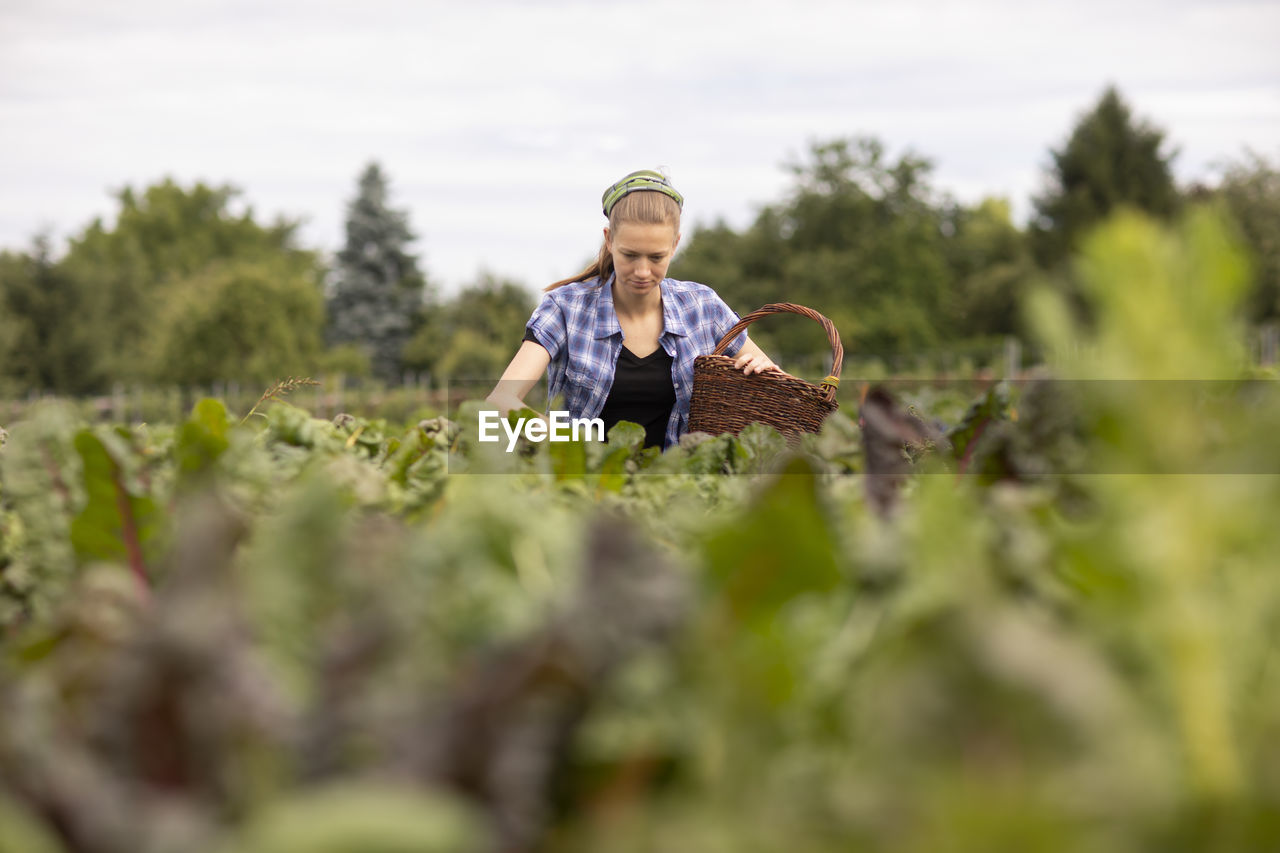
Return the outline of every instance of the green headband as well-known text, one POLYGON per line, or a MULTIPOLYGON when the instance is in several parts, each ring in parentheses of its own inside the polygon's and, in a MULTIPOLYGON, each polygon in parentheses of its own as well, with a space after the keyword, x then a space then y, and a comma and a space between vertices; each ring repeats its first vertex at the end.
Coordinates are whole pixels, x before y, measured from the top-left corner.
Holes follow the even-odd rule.
POLYGON ((629 174, 606 190, 602 198, 604 215, 609 216, 615 204, 624 196, 631 192, 644 190, 660 192, 672 198, 682 210, 683 196, 673 188, 668 179, 659 172, 651 170, 640 170, 629 174))

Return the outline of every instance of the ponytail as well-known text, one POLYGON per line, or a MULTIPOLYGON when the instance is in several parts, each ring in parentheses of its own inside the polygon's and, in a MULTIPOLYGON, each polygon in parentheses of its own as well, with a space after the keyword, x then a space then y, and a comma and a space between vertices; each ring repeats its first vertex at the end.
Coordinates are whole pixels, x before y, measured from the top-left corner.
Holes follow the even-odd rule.
POLYGON ((613 262, 612 255, 606 245, 602 243, 597 258, 583 270, 577 274, 553 283, 544 288, 544 293, 572 283, 583 282, 598 277, 601 283, 607 280, 613 272, 613 262))

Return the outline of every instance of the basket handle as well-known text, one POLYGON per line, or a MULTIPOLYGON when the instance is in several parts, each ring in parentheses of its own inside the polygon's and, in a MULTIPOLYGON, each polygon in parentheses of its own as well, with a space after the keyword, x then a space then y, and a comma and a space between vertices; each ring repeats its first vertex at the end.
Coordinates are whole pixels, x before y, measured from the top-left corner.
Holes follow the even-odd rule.
POLYGON ((824 389, 824 398, 829 402, 834 399, 839 382, 843 359, 843 348, 838 331, 833 322, 823 315, 809 308, 791 303, 770 303, 744 316, 722 337, 712 354, 722 355, 736 336, 757 320, 772 314, 783 313, 794 313, 811 319, 821 324, 826 333, 832 349, 832 372, 820 384, 824 389))

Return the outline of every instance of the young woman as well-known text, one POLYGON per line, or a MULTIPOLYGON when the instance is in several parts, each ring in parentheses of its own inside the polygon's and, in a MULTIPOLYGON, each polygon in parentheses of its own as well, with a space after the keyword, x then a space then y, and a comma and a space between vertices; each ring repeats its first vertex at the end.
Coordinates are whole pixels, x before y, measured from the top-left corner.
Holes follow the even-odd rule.
MULTIPOLYGON (((709 286, 666 278, 666 271, 680 238, 680 216, 683 198, 659 172, 645 170, 631 173, 604 191, 603 210, 609 221, 597 261, 577 275, 550 285, 528 323, 522 344, 487 400, 504 412, 524 406, 523 398, 546 370, 549 376, 549 400, 562 394, 571 418, 602 418, 606 431, 622 419, 644 426, 647 446, 666 447, 676 443, 687 427, 695 356, 712 353, 719 339, 740 319, 709 286)), ((743 331, 727 350, 746 374, 779 369, 743 331)))

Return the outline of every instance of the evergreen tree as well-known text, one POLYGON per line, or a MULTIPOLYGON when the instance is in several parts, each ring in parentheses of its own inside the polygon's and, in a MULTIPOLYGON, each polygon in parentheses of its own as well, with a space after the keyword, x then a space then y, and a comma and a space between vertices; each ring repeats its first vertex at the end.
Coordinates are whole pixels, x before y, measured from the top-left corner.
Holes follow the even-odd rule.
POLYGON ((1052 165, 1047 174, 1048 188, 1034 199, 1035 214, 1032 224, 1032 241, 1037 261, 1045 268, 1055 267, 1075 250, 1084 234, 1119 207, 1132 207, 1165 219, 1178 207, 1178 194, 1170 168, 1175 152, 1164 152, 1164 132, 1143 121, 1134 120, 1131 109, 1114 87, 1107 88, 1095 107, 1080 119, 1063 148, 1051 152, 1052 165))
POLYGON ((330 344, 356 344, 367 352, 375 375, 393 381, 399 374, 402 364, 402 350, 412 336, 419 321, 426 293, 426 284, 415 257, 405 249, 416 238, 409 228, 407 212, 394 210, 389 206, 387 178, 377 163, 370 163, 360 177, 357 197, 348 205, 345 246, 338 254, 337 280, 328 301, 328 340, 330 344))

